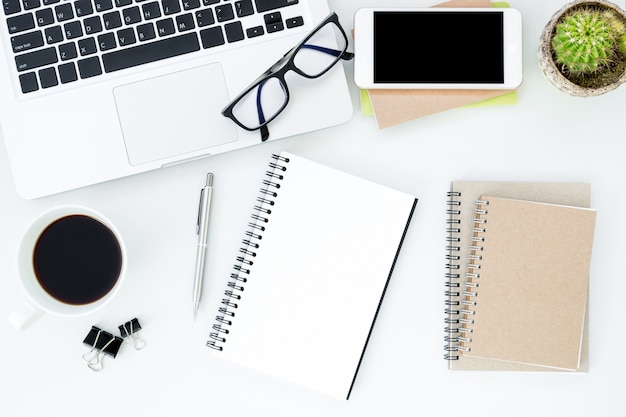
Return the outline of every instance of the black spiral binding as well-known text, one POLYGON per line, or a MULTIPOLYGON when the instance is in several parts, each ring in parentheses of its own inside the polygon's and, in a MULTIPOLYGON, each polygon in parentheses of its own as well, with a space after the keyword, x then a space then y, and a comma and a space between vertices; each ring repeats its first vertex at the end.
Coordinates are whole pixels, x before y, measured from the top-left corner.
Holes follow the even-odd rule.
POLYGON ((461 276, 460 272, 461 268, 459 251, 461 250, 460 244, 461 210, 460 192, 450 191, 447 194, 447 229, 446 264, 447 274, 446 272, 445 311, 446 335, 444 339, 447 343, 444 347, 445 352, 444 357, 447 360, 458 360, 458 355, 454 352, 458 352, 459 316, 461 276))
POLYGON ((245 285, 248 280, 257 253, 261 245, 261 241, 267 225, 270 221, 271 207, 275 205, 275 200, 278 194, 286 167, 289 162, 288 158, 273 154, 269 164, 270 170, 266 171, 266 177, 263 181, 254 210, 251 216, 252 221, 247 224, 249 228, 245 233, 245 237, 242 242, 243 246, 239 249, 240 255, 236 257, 236 263, 233 267, 234 271, 230 276, 230 280, 224 293, 226 297, 222 299, 215 322, 212 326, 213 331, 209 334, 210 340, 205 344, 209 347, 219 351, 223 350, 223 345, 227 340, 229 329, 233 322, 238 305, 241 300, 245 285))
POLYGON ((463 274, 460 273, 462 261, 457 253, 460 249, 460 201, 454 199, 460 197, 460 193, 454 192, 448 192, 449 199, 448 203, 451 207, 448 211, 448 253, 447 257, 448 263, 446 302, 446 342, 444 359, 449 360, 459 360, 458 352, 469 352, 474 321, 476 299, 478 292, 483 246, 486 220, 483 216, 488 213, 487 207, 490 202, 481 200, 475 201, 474 218, 472 228, 471 242, 469 249, 468 261, 463 274), (462 276, 466 279, 461 283, 462 276))

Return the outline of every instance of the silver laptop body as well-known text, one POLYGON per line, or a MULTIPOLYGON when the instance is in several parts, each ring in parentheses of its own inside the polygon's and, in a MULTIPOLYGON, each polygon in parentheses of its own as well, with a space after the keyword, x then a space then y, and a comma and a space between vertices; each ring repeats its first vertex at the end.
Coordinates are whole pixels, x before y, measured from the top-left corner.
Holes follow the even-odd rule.
MULTIPOLYGON (((3 0, 5 26, 0 32, 0 122, 17 191, 24 199, 36 198, 262 143, 259 132, 245 131, 219 113, 227 103, 298 42, 330 13, 326 0, 71 0, 3 0), (72 38, 80 28, 83 38, 72 38), (43 32, 42 40, 34 32, 43 32)), ((319 79, 310 80, 291 73, 287 77, 291 98, 289 105, 270 125, 270 141, 343 123, 351 117, 353 110, 343 67, 339 65, 319 79)))

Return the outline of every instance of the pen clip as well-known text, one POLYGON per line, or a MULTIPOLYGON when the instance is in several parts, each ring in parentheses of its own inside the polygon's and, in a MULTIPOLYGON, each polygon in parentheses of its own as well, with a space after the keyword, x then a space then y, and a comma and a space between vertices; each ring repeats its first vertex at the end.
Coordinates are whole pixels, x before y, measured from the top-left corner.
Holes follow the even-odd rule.
POLYGON ((200 225, 201 217, 200 219, 202 209, 202 205, 203 197, 205 190, 204 186, 201 190, 200 194, 198 211, 196 229, 196 234, 199 234, 200 230, 200 225))

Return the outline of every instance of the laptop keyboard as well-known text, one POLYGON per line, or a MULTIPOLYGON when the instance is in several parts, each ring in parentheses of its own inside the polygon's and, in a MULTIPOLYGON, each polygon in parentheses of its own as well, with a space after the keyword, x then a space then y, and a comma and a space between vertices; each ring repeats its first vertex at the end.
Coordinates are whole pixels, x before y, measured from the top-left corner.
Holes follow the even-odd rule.
POLYGON ((234 43, 304 25, 303 17, 292 15, 287 7, 297 4, 298 0, 35 0, 0 0, 2 3, 22 92, 28 93, 78 81, 173 57, 234 43), (263 19, 250 19, 254 14, 260 14, 263 19))

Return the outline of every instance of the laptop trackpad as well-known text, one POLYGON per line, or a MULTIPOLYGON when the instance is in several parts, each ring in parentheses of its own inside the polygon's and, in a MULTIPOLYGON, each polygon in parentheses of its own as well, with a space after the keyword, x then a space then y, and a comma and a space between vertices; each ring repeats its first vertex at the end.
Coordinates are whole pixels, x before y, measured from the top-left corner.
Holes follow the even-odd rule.
POLYGON ((220 114, 221 110, 229 101, 222 68, 219 63, 215 63, 114 88, 114 96, 130 164, 135 165, 186 154, 192 152, 237 140, 237 131, 233 122, 220 114))

